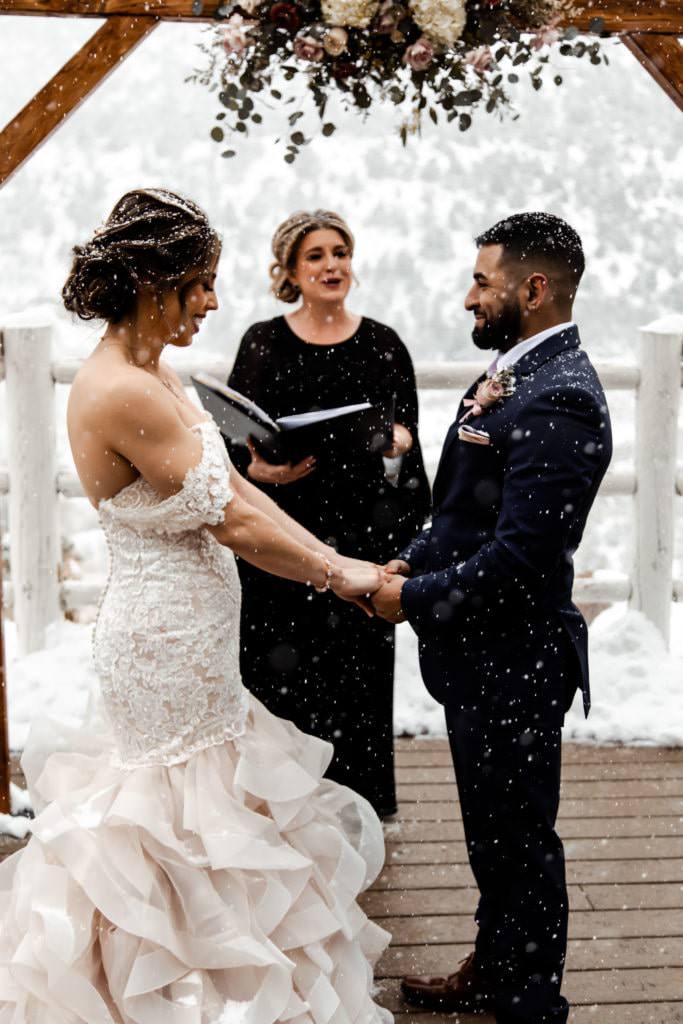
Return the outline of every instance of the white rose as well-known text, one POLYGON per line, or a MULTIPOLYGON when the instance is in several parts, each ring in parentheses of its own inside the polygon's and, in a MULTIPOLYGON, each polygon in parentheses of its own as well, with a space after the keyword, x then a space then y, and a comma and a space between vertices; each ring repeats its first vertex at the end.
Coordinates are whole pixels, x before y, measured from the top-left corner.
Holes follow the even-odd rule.
POLYGON ((466 13, 464 0, 409 0, 409 6, 414 20, 423 33, 438 45, 447 47, 453 45, 461 36, 466 24, 466 13))
POLYGON ((379 7, 379 0, 322 0, 321 6, 324 21, 329 25, 356 28, 366 28, 373 19, 379 7))

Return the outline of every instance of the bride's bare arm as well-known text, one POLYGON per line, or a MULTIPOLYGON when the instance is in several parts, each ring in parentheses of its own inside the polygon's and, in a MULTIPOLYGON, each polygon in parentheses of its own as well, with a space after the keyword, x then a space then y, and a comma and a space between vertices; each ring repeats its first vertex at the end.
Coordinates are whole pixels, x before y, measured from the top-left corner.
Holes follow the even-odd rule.
POLYGON ((260 510, 276 523, 291 537, 313 550, 334 561, 343 567, 352 568, 370 564, 359 560, 340 555, 331 547, 318 538, 286 513, 267 495, 237 471, 233 465, 231 472, 231 487, 233 491, 255 508, 260 510))
MULTIPOLYGON (((136 381, 124 389, 119 388, 115 401, 106 404, 111 408, 108 414, 100 423, 110 437, 110 447, 125 457, 164 499, 181 490, 188 471, 199 463, 202 455, 202 442, 198 433, 188 428, 180 419, 174 406, 136 381)), ((292 535, 260 508, 254 506, 242 496, 238 480, 235 495, 226 507, 223 523, 208 527, 218 541, 261 569, 300 582, 310 581, 314 586, 323 586, 327 578, 327 548, 324 553, 315 539, 304 530, 304 541, 292 535)), ((381 583, 380 572, 372 567, 360 568, 352 573, 340 565, 333 551, 329 549, 335 560, 332 566, 331 587, 341 596, 351 596, 375 590, 381 583)))

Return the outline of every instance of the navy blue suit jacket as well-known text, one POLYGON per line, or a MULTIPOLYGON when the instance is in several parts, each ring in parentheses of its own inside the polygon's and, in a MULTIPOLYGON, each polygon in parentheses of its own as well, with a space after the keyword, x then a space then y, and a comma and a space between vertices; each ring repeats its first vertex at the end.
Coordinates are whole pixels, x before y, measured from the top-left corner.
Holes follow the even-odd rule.
MULTIPOLYGON (((577 685, 582 688, 586 715, 590 704, 586 623, 572 601, 573 555, 580 542, 588 514, 612 455, 610 419, 603 389, 589 359, 580 347, 578 330, 573 326, 547 338, 515 363, 515 392, 466 422, 490 435, 491 444, 481 446, 458 438, 459 421, 467 410, 462 403, 447 435, 433 488, 433 523, 399 555, 411 565, 412 575, 401 590, 402 609, 419 637, 421 671, 429 692, 444 705, 481 706, 483 696, 501 685, 514 686, 516 673, 522 676, 559 630, 571 655, 570 684, 563 703, 568 707, 577 685)), ((463 397, 472 398, 482 375, 463 397)))

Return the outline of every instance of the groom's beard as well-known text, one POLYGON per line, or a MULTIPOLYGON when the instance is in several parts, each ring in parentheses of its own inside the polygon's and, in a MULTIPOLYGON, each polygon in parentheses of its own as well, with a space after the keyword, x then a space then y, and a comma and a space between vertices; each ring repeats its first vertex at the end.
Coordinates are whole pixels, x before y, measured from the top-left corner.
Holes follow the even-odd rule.
POLYGON ((519 341, 522 329, 522 315, 519 302, 515 300, 504 306, 499 314, 492 320, 486 319, 481 328, 475 327, 472 332, 472 338, 476 347, 483 350, 490 350, 507 351, 519 341))

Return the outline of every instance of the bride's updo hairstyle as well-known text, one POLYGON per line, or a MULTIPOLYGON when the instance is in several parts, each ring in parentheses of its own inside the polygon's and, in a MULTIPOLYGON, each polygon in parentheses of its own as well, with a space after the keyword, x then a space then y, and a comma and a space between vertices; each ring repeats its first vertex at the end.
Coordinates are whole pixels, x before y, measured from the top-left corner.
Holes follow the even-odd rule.
POLYGON ((317 230, 335 230, 341 235, 352 256, 354 249, 354 238, 347 224, 340 215, 331 211, 317 210, 311 213, 303 211, 294 213, 277 228, 272 240, 272 249, 274 260, 270 267, 271 291, 281 301, 291 303, 296 302, 301 293, 299 288, 288 276, 294 271, 300 246, 306 235, 317 230))
POLYGON ((73 264, 61 294, 66 308, 84 320, 100 319, 115 323, 135 308, 139 290, 144 287, 159 289, 171 287, 192 269, 208 267, 220 243, 205 214, 195 203, 168 190, 152 188, 131 190, 119 200, 104 225, 83 246, 75 246, 73 264))

